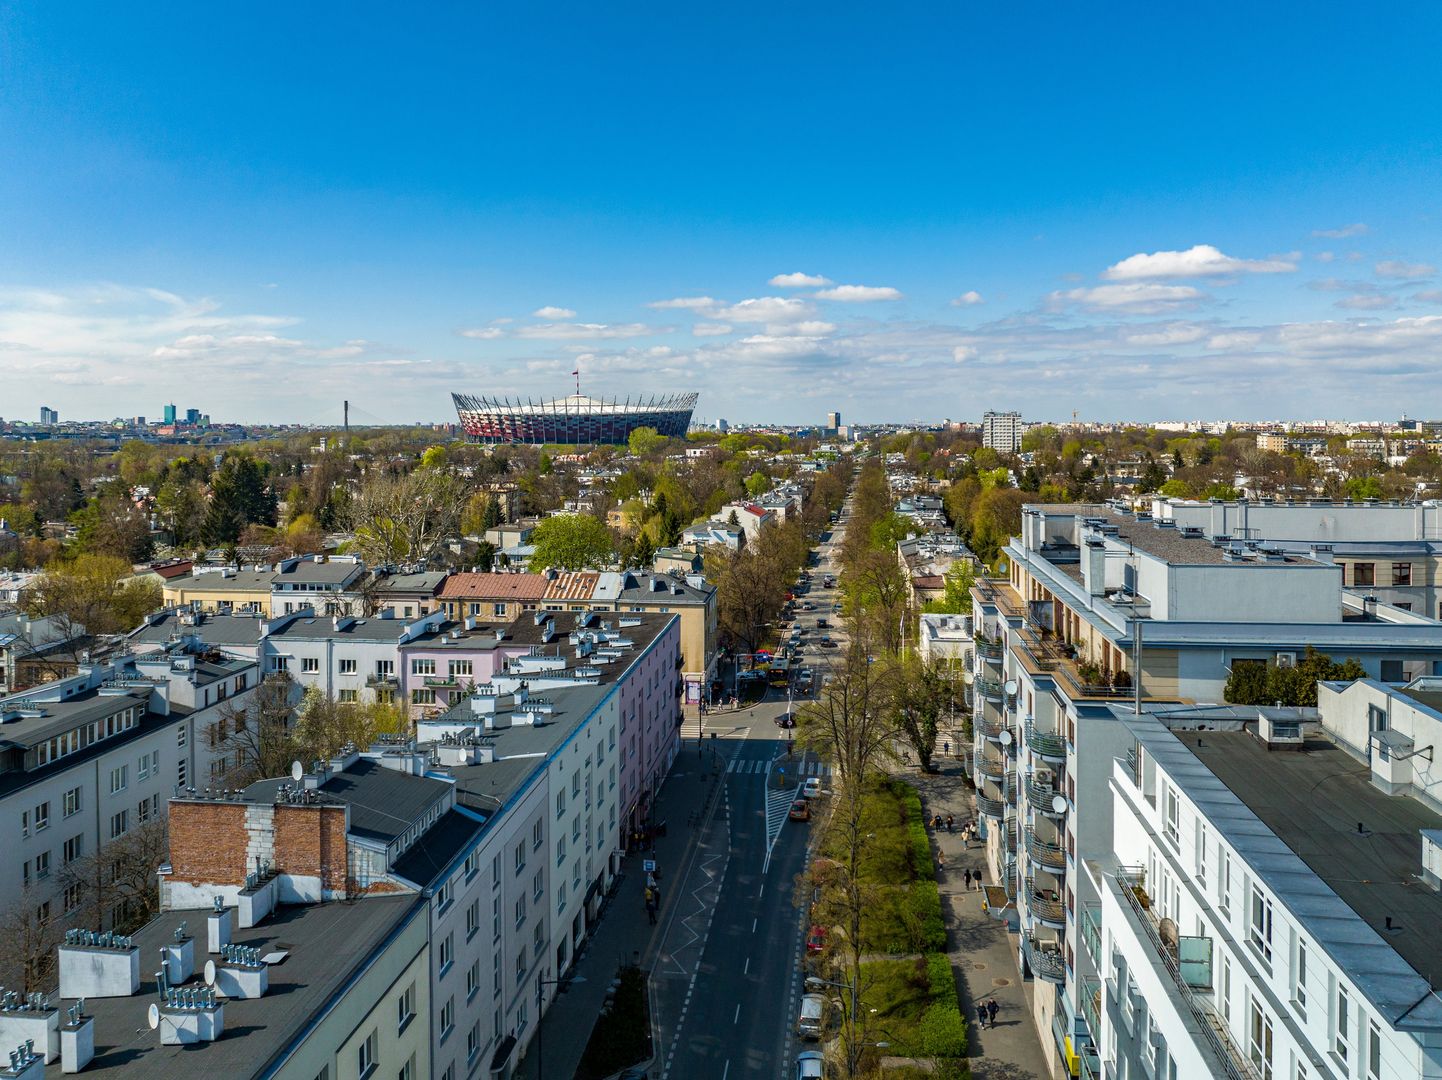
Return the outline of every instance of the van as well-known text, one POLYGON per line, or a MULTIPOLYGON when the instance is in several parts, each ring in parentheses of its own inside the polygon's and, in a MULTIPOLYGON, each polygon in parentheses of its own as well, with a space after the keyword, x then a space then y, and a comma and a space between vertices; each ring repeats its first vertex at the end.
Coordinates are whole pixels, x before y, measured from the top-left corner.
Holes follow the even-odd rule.
POLYGON ((797 1032, 799 1036, 806 1039, 819 1040, 824 1033, 826 1000, 822 994, 809 993, 802 996, 800 1012, 797 1022, 797 1032))

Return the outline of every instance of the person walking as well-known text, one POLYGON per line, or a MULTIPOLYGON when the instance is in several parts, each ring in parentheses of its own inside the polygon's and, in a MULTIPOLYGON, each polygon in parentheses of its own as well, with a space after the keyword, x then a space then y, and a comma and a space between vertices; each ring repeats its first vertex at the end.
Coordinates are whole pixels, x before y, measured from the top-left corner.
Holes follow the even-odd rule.
POLYGON ((991 998, 986 1005, 988 1020, 988 1026, 994 1028, 999 1007, 998 1003, 995 998, 991 998))
POLYGON ((949 834, 954 831, 954 819, 952 815, 948 814, 946 820, 946 829, 949 834))
POLYGON ((988 1012, 987 1007, 985 1002, 977 1002, 976 1009, 979 1027, 983 1029, 987 1027, 988 1012))
POLYGON ((964 888, 970 891, 972 878, 972 872, 969 867, 964 870, 964 888))

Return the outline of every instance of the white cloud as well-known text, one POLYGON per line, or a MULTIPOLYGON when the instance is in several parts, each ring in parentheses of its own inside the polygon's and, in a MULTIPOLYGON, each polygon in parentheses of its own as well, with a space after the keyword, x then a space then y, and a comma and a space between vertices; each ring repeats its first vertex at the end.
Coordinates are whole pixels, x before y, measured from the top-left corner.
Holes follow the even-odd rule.
POLYGON ((634 338, 669 332, 669 328, 659 328, 640 323, 622 324, 575 323, 558 322, 519 327, 512 333, 515 338, 535 340, 565 340, 634 338))
POLYGON ((698 322, 691 327, 692 334, 697 337, 708 337, 721 336, 731 333, 733 329, 729 324, 698 322))
POLYGON ((481 328, 466 328, 459 331, 460 336, 471 339, 486 340, 492 340, 501 338, 505 336, 505 331, 498 327, 490 326, 481 328))
POLYGON ((1368 225, 1359 222, 1346 225, 1338 228, 1314 230, 1311 235, 1315 238, 1340 239, 1363 235, 1368 232, 1368 225))
POLYGON ((1380 277, 1403 280, 1414 280, 1428 278, 1436 273, 1436 267, 1430 264, 1418 262, 1411 263, 1398 260, 1386 260, 1376 264, 1374 268, 1376 274, 1380 277))
POLYGON ((573 319, 578 312, 567 308, 547 305, 537 309, 531 314, 537 318, 554 321, 573 319))
POLYGON ((856 285, 841 285, 819 291, 814 294, 815 298, 843 302, 869 302, 898 300, 902 298, 900 291, 894 288, 856 285))
POLYGON ((1203 327, 1190 323, 1180 322, 1140 328, 1133 332, 1124 332, 1123 339, 1125 343, 1136 346, 1149 347, 1189 344, 1202 340, 1207 334, 1207 330, 1203 327))
POLYGON ((975 359, 978 355, 978 351, 974 346, 966 345, 958 345, 953 347, 952 354, 953 360, 957 362, 966 362, 975 359))
POLYGON ((1331 251, 1322 251, 1314 254, 1313 257, 1316 261, 1323 263, 1330 263, 1334 261, 1336 257, 1335 253, 1331 251))
POLYGON ((823 336, 833 333, 836 329, 836 325, 829 322, 817 320, 807 320, 795 324, 787 328, 786 331, 800 335, 809 336, 823 336))
POLYGON ((951 307, 963 307, 983 304, 985 302, 981 294, 975 290, 970 290, 949 301, 951 307))
POLYGON ((709 313, 716 319, 730 322, 751 323, 789 323, 803 320, 813 313, 812 305, 800 299, 777 297, 763 297, 744 300, 709 313))
POLYGON ((802 272, 795 272, 786 274, 778 274, 769 279, 768 284, 774 287, 785 288, 819 287, 831 285, 831 280, 823 276, 817 275, 809 275, 802 272))
POLYGON ((1373 292, 1361 292, 1344 297, 1337 301, 1334 306, 1346 310, 1366 311, 1385 310, 1395 308, 1397 304, 1394 298, 1385 294, 1373 292))
POLYGON ((1442 303, 1442 290, 1437 290, 1428 290, 1420 291, 1412 295, 1411 300, 1427 303, 1442 303))
POLYGON ((1291 257, 1262 260, 1245 260, 1228 256, 1212 245, 1196 245, 1184 251, 1162 251, 1132 255, 1108 268, 1102 275, 1107 280, 1124 281, 1230 275, 1242 273, 1265 273, 1288 272, 1296 269, 1296 259, 1291 257))
POLYGON ((1193 304, 1207 298, 1207 294, 1190 286, 1137 283, 1133 284, 1109 285, 1060 291, 1050 294, 1049 305, 1054 308, 1073 304, 1095 311, 1112 311, 1120 313, 1153 314, 1193 304))
POLYGON ((697 312, 705 312, 720 306, 723 302, 707 296, 682 297, 650 302, 647 306, 653 309, 664 310, 689 310, 697 312))

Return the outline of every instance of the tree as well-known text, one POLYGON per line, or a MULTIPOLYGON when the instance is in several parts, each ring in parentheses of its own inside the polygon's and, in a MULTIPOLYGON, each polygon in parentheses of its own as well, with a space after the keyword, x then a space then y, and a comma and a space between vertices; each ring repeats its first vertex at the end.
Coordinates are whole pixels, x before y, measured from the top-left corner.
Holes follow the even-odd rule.
POLYGON ((654 427, 642 426, 633 430, 628 437, 628 449, 630 454, 635 457, 646 457, 665 446, 668 441, 667 437, 660 434, 654 427))
POLYGON ((954 685, 944 662, 937 660, 926 662, 913 654, 900 660, 893 683, 893 705, 896 727, 915 753, 923 769, 929 768, 943 717, 954 705, 954 685))
POLYGON ((552 568, 563 570, 603 569, 611 565, 615 556, 615 545, 611 534, 603 522, 588 514, 561 514, 546 518, 539 523, 532 534, 531 540, 535 549, 531 559, 531 565, 538 568, 552 568))
POLYGON ((1309 646, 1295 665, 1284 667, 1258 660, 1235 660, 1224 690, 1224 699, 1229 703, 1247 705, 1315 706, 1317 702, 1317 681, 1353 681, 1367 676, 1361 665, 1354 657, 1338 664, 1328 655, 1309 646))
POLYGON ((131 563, 141 562, 152 557, 154 546, 147 515, 128 498, 123 491, 111 491, 89 501, 85 506, 71 515, 71 521, 77 528, 74 544, 75 549, 92 554, 112 555, 131 563))
POLYGON ((773 481, 763 472, 754 472, 746 478, 744 485, 746 492, 754 498, 759 497, 771 489, 773 481))
POLYGON ((211 500, 202 533, 210 544, 234 543, 247 524, 256 524, 272 526, 276 523, 277 509, 274 492, 267 486, 264 469, 250 454, 229 453, 211 478, 211 500))
POLYGON ((170 534, 173 543, 184 547, 195 543, 201 539, 201 527, 207 516, 207 509, 202 488, 199 482, 177 475, 171 475, 160 487, 156 494, 154 506, 161 528, 170 534))
POLYGON ((461 509, 465 503, 465 492, 460 480, 448 472, 422 468, 401 476, 378 474, 368 477, 355 498, 351 512, 357 547, 363 558, 372 565, 405 562, 425 564, 437 556, 441 546, 457 532, 461 509))
POLYGON ((971 589, 976 578, 971 560, 962 556, 954 560, 944 575, 944 593, 942 598, 928 602, 924 609, 927 613, 946 614, 969 614, 972 609, 971 589))
POLYGON ((53 904, 27 885, 23 887, 17 900, 0 914, 0 975, 6 986, 24 993, 51 991, 55 985, 56 947, 60 941, 62 928, 53 912, 53 904))
POLYGON ((78 888, 81 909, 69 919, 70 925, 82 925, 97 931, 108 928, 127 933, 150 921, 160 911, 157 870, 169 857, 168 832, 165 819, 157 816, 145 822, 138 822, 122 836, 63 866, 58 877, 61 888, 78 888))
POLYGON ((221 705, 216 718, 206 735, 212 747, 223 750, 227 766, 223 781, 229 787, 242 788, 260 779, 288 775, 292 761, 302 760, 307 766, 312 759, 303 757, 294 729, 294 701, 297 694, 296 684, 286 673, 268 675, 242 704, 232 699, 221 705))
POLYGON ((113 556, 81 555, 73 560, 52 565, 37 581, 29 592, 26 607, 36 617, 52 616, 66 637, 119 633, 134 628, 145 615, 162 604, 162 590, 156 582, 128 578, 131 572, 129 563, 113 556))

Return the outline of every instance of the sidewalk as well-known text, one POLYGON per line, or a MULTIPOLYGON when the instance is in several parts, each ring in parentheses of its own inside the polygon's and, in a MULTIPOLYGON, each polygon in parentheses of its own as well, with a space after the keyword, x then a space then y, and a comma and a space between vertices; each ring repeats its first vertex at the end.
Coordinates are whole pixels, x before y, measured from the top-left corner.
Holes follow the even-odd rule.
MULTIPOLYGON (((654 853, 636 853, 625 857, 620 877, 596 927, 567 971, 568 985, 548 1004, 541 1026, 545 1077, 573 1077, 579 1065, 592 1029, 604 1003, 606 992, 621 966, 633 963, 648 969, 654 961, 654 945, 666 928, 681 891, 675 886, 685 878, 694 838, 687 819, 702 810, 720 782, 710 766, 711 746, 699 756, 695 737, 682 739, 682 747, 654 802, 654 819, 667 822, 667 835, 657 839, 654 853), (643 898, 645 879, 641 861, 654 857, 661 872, 662 904, 655 927, 647 922, 643 898)), ((533 1036, 514 1075, 527 1080, 539 1080, 536 1040, 533 1036)), ((718 749, 724 758, 732 747, 723 744, 718 749)))
POLYGON ((968 1023, 968 1055, 975 1080, 1044 1080, 1049 1077, 1048 1055, 1035 1030, 1030 1002, 1032 986, 1023 982, 1018 971, 1014 941, 1003 923, 988 917, 981 907, 981 892, 965 890, 962 871, 985 869, 980 845, 965 851, 960 833, 963 825, 974 819, 971 788, 955 758, 940 754, 933 759, 942 771, 936 774, 911 771, 904 777, 918 788, 926 817, 953 815, 955 832, 927 830, 944 857, 944 867, 938 874, 944 917, 948 927, 949 953, 965 1018, 968 1023), (994 998, 1000 1007, 995 1028, 979 1029, 976 1020, 976 1000, 994 998))

